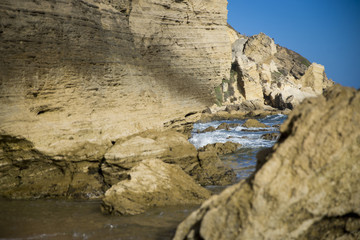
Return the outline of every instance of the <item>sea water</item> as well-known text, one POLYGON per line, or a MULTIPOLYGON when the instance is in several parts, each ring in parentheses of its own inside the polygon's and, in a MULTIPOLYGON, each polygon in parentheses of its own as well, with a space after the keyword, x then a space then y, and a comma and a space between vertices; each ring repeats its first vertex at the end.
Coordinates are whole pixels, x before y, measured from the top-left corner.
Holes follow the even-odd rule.
POLYGON ((280 114, 278 115, 273 115, 257 120, 269 126, 268 128, 248 128, 240 126, 247 120, 232 120, 216 121, 204 123, 196 123, 192 132, 192 136, 189 140, 196 148, 200 148, 208 144, 218 143, 232 142, 241 144, 241 147, 234 153, 228 154, 220 157, 223 162, 228 166, 234 169, 237 176, 237 181, 248 177, 254 172, 256 164, 256 155, 261 149, 272 147, 277 140, 267 140, 262 138, 263 135, 267 133, 272 133, 279 132, 279 126, 284 122, 287 117, 288 116, 280 114), (211 132, 200 133, 210 126, 216 128, 223 123, 229 123, 227 124, 235 123, 239 125, 228 130, 218 130, 211 132))
MULTIPOLYGON (((12 200, 0 199, 0 239, 115 239, 134 239, 138 240, 153 239, 171 239, 175 232, 177 225, 199 206, 197 205, 156 208, 138 216, 115 216, 103 215, 100 210, 100 201, 79 201, 57 200, 12 200)), ((278 132, 276 125, 282 124, 286 117, 285 115, 274 115, 257 120, 271 127, 266 129, 246 128, 240 126, 232 128, 228 131, 224 130, 218 130, 206 133, 198 133, 210 126, 218 127, 222 122, 243 124, 246 120, 220 121, 194 124, 193 136, 188 140, 198 148, 212 143, 232 141, 242 145, 236 152, 221 157, 225 164, 233 168, 237 175, 237 180, 248 177, 255 169, 257 152, 264 148, 270 147, 276 142, 260 138, 264 133, 278 132)), ((216 193, 224 188, 208 187, 216 193)))
POLYGON ((261 136, 266 133, 279 132, 277 125, 281 125, 286 118, 286 115, 274 115, 268 116, 262 119, 258 119, 258 121, 267 125, 271 127, 267 128, 248 128, 240 126, 245 123, 246 120, 232 120, 216 121, 204 123, 195 123, 193 129, 191 138, 188 140, 197 148, 203 147, 208 144, 217 143, 217 142, 224 143, 229 141, 242 144, 242 148, 263 148, 270 147, 276 142, 262 139, 261 136), (217 128, 221 123, 236 123, 241 125, 230 129, 230 131, 224 130, 217 130, 213 132, 199 133, 209 127, 217 128))

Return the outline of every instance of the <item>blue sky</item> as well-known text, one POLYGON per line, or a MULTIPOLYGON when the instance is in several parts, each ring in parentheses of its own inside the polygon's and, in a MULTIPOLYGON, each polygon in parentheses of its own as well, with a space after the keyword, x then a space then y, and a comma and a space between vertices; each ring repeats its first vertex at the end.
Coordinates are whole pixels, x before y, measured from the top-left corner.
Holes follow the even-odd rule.
POLYGON ((324 65, 327 76, 342 85, 351 87, 360 88, 360 0, 275 0, 271 1, 267 0, 228 0, 228 23, 241 33, 249 36, 263 32, 274 39, 276 43, 295 51, 311 61, 324 65))

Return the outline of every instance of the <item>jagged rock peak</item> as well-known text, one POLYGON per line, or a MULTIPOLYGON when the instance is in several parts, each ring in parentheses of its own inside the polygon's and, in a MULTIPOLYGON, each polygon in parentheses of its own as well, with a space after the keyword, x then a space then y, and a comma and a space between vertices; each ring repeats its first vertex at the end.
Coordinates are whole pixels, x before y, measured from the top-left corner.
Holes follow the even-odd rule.
POLYGON ((322 93, 325 88, 334 85, 332 81, 327 79, 324 67, 318 64, 312 64, 305 58, 295 52, 275 44, 274 40, 265 34, 261 33, 250 37, 231 34, 232 37, 236 36, 239 38, 232 40, 232 67, 229 79, 223 80, 220 90, 217 94, 218 102, 225 105, 238 104, 245 101, 252 101, 256 100, 263 104, 269 105, 282 110, 286 108, 292 109, 301 102, 305 98, 312 97, 322 93))

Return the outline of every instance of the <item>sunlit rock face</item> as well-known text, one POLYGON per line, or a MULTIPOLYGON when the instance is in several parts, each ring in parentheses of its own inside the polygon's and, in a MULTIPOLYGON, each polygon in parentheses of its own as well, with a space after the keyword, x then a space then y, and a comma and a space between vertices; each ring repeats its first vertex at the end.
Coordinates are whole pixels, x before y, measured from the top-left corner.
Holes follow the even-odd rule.
MULTIPOLYGON (((214 87, 229 74, 231 63, 231 47, 226 27, 227 9, 227 1, 145 0, 132 1, 122 0, 46 1, 18 0, 5 0, 0 2, 0 49, 1 53, 0 66, 0 130, 3 137, 3 156, 0 160, 6 162, 7 173, 6 184, 19 187, 24 183, 18 179, 23 168, 32 162, 41 162, 41 166, 47 169, 56 164, 56 174, 69 174, 63 169, 70 169, 66 162, 78 163, 88 161, 93 162, 85 166, 76 165, 76 171, 97 175, 97 171, 91 169, 98 169, 104 154, 115 140, 152 128, 161 128, 163 123, 184 115, 189 112, 199 110, 212 103, 214 87), (21 152, 22 141, 30 145, 23 151, 40 154, 17 158, 26 162, 16 166, 8 153, 15 148, 21 152), (49 166, 42 165, 46 158, 49 166)), ((68 182, 55 194, 59 195, 70 190, 64 190, 73 179, 70 170, 68 182)), ((100 176, 94 185, 97 190, 102 181, 100 176)))
POLYGON ((129 174, 129 178, 114 185, 106 192, 102 202, 102 212, 117 215, 134 215, 142 213, 149 208, 153 207, 190 204, 199 204, 211 196, 210 192, 199 185, 179 167, 165 163, 157 159, 149 159, 143 161, 133 168, 129 174))
POLYGON ((292 109, 306 98, 315 96, 321 94, 323 90, 333 85, 333 82, 326 77, 325 70, 321 64, 311 63, 306 59, 297 53, 275 44, 274 40, 263 33, 249 37, 237 34, 229 27, 228 31, 232 44, 232 66, 230 78, 222 82, 221 88, 223 95, 222 101, 225 105, 249 101, 251 102, 256 101, 261 104, 265 104, 281 110, 287 108, 292 109))
POLYGON ((281 137, 273 147, 258 154, 257 169, 253 176, 223 191, 220 195, 214 196, 206 202, 179 225, 175 239, 288 239, 360 239, 360 233, 360 99, 360 90, 338 86, 333 86, 324 95, 305 100, 290 114, 288 120, 280 127, 281 137))

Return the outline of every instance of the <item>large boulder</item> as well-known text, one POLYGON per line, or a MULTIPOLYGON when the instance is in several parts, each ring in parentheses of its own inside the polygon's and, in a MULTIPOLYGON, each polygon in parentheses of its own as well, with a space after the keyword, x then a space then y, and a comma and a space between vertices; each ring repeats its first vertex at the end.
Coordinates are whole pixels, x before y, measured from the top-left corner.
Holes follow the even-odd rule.
POLYGON ((350 88, 335 86, 328 91, 324 96, 306 100, 290 114, 288 119, 281 127, 281 137, 273 148, 262 154, 256 173, 251 177, 225 190, 221 195, 213 197, 204 203, 201 208, 190 215, 177 229, 175 239, 297 239, 360 239, 360 104, 360 92, 350 88))
POLYGON ((192 172, 194 167, 198 165, 197 152, 196 148, 188 141, 184 135, 174 131, 163 131, 150 130, 130 136, 124 139, 117 140, 112 147, 108 150, 104 156, 104 162, 101 167, 104 177, 106 183, 113 185, 119 181, 125 179, 127 175, 127 171, 134 167, 143 160, 157 158, 165 162, 179 165, 183 170, 189 174, 192 172))
POLYGON ((179 166, 188 174, 193 177, 196 181, 202 185, 224 185, 224 182, 229 183, 228 175, 234 171, 228 168, 220 161, 216 161, 212 158, 200 158, 196 149, 188 140, 185 135, 171 130, 167 131, 148 130, 144 132, 130 136, 124 139, 117 140, 112 147, 108 150, 104 156, 104 160, 101 166, 101 171, 104 177, 104 181, 109 185, 113 185, 122 180, 127 178, 128 171, 140 162, 144 160, 156 158, 161 160, 166 163, 174 164, 179 166))
POLYGON ((145 211, 149 208, 157 206, 166 206, 186 204, 199 204, 211 196, 210 192, 200 186, 178 166, 167 164, 157 159, 151 159, 143 161, 131 170, 127 180, 122 181, 113 186, 106 192, 102 202, 102 212, 117 215, 132 215, 139 214, 145 211))

